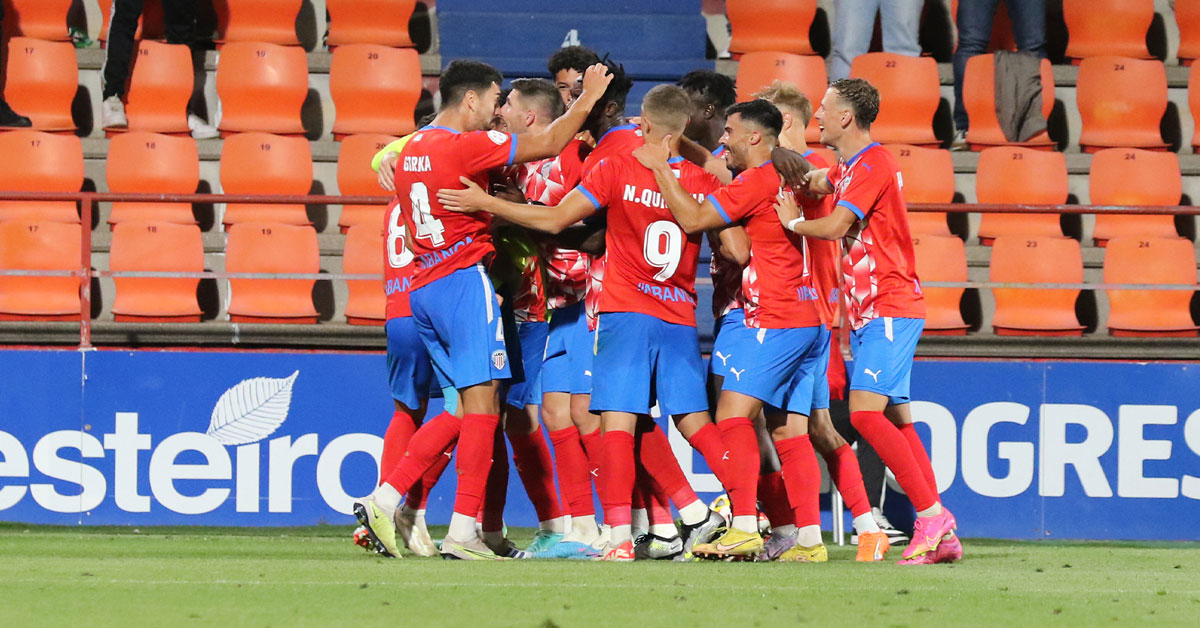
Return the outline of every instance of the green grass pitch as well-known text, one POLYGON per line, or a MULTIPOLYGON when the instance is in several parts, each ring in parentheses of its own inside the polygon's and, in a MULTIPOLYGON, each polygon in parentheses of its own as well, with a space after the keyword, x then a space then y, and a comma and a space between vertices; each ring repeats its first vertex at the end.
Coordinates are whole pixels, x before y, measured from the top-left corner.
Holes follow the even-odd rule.
MULTIPOLYGON (((893 563, 865 565, 853 562, 853 548, 832 546, 829 564, 615 564, 538 561, 475 563, 412 558, 388 560, 370 556, 350 542, 351 527, 249 529, 209 528, 74 528, 0 524, 0 626, 223 626, 352 626, 356 627, 497 626, 737 626, 840 625, 873 626, 1019 625, 1200 625, 1200 543, 1080 543, 965 540, 965 561, 952 566, 900 567, 893 563)), ((513 530, 518 543, 529 540, 530 530, 513 530)))

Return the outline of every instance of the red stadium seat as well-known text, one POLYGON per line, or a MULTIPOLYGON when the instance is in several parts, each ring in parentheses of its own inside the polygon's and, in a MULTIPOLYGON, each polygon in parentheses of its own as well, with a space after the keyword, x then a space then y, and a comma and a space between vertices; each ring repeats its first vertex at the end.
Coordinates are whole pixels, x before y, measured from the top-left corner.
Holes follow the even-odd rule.
MULTIPOLYGON (((226 251, 226 273, 297 273, 314 274, 319 272, 319 246, 315 230, 309 226, 251 222, 233 225, 230 229, 226 251)), ((312 300, 313 279, 229 279, 230 291, 228 311, 231 322, 242 322, 316 324, 317 313, 312 300)))
POLYGON ((1062 7, 1069 37, 1065 55, 1074 60, 1092 57, 1109 56, 1120 56, 1141 59, 1151 59, 1146 46, 1146 37, 1155 13, 1154 0, 1063 0, 1062 7))
MULTIPOLYGON (((1094 205, 1131 205, 1172 206, 1179 205, 1182 199, 1182 179, 1178 157, 1175 153, 1146 151, 1135 149, 1114 148, 1099 151, 1093 156, 1089 178, 1090 202, 1094 205), (1138 185, 1129 185, 1129 181, 1137 181, 1138 185)), ((1123 236, 1146 238, 1174 238, 1178 236, 1173 217, 1169 215, 1097 215, 1093 237, 1097 246, 1104 246, 1107 240, 1123 236)))
MULTIPOLYGON (((232 136, 225 140, 220 165, 220 179, 224 194, 306 195, 311 191, 313 179, 313 166, 310 143, 304 138, 276 136, 264 133, 244 133, 232 136)), ((296 225, 310 225, 304 204, 273 205, 228 203, 223 220, 225 226, 241 222, 275 222, 296 225)))
POLYGON ((227 42, 261 42, 293 46, 299 45, 295 24, 304 0, 214 0, 213 4, 218 20, 218 41, 227 42))
MULTIPOLYGON (((81 225, 27 220, 0 221, 0 270, 55 271, 76 271, 80 269, 81 225)), ((80 279, 75 277, 19 276, 0 276, 0 320, 78 320, 80 316, 80 279)))
POLYGON ((1165 69, 1161 62, 1154 60, 1140 60, 1121 57, 1106 56, 1086 58, 1080 63, 1077 86, 1077 103, 1082 122, 1079 144, 1082 150, 1089 152, 1108 147, 1126 147, 1162 150, 1168 148, 1160 133, 1160 124, 1167 107, 1167 83, 1165 69))
POLYGON ((871 128, 872 138, 878 142, 937 147, 940 143, 933 133, 933 119, 940 103, 940 81, 936 62, 930 57, 911 57, 890 53, 869 53, 856 57, 852 62, 849 76, 868 80, 880 92, 880 106, 878 116, 871 128))
POLYGON ((414 11, 417 0, 326 0, 326 5, 330 18, 327 41, 329 47, 360 43, 397 47, 410 47, 414 45, 409 35, 408 23, 414 11))
MULTIPOLYGON (((60 135, 28 130, 15 130, 0 134, 0 191, 53 192, 80 192, 84 181, 84 164, 81 140, 73 135, 60 135)), ((0 221, 23 219, 27 220, 78 223, 80 219, 76 201, 2 201, 0 205, 0 221)))
MULTIPOLYGON (((1069 195, 1068 180, 1065 156, 1061 153, 1018 147, 994 147, 983 150, 980 154, 976 176, 976 188, 977 202, 985 204, 1027 204, 1040 205, 1065 204, 1069 195)), ((984 213, 981 217, 978 235, 981 243, 987 245, 1000 236, 1062 236, 1060 217, 1056 214, 984 213)))
MULTIPOLYGON (((1104 282, 1126 284, 1162 284, 1195 285, 1197 281, 1196 251, 1192 242, 1184 238, 1120 237, 1109 241, 1105 252, 1104 269, 1104 282)), ((1109 309, 1108 328, 1112 336, 1150 336, 1195 337, 1198 329, 1190 314, 1190 305, 1194 292, 1182 290, 1108 290, 1109 309)))
MULTIPOLYGON (((903 184, 902 193, 907 204, 920 203, 953 203, 955 193, 954 165, 949 150, 925 148, 899 144, 885 146, 894 156, 899 167, 903 184)), ((908 212, 909 227, 912 234, 950 235, 946 212, 908 212)))
MULTIPOLYGON (((1083 283, 1083 268, 1081 250, 1078 241, 1069 238, 1048 236, 1000 236, 993 243, 990 265, 990 281, 1018 283, 1083 283)), ((1080 293, 1078 289, 993 288, 995 303, 993 325, 996 335, 1057 336, 1081 336, 1084 328, 1078 321, 1075 312, 1075 303, 1080 293)))
MULTIPOLYGON (((351 227, 347 232, 342 260, 343 272, 349 274, 384 274, 384 250, 385 230, 381 227, 363 224, 351 227)), ((385 323, 386 297, 381 280, 347 280, 348 296, 345 308, 345 314, 348 324, 382 325, 385 323)))
POLYGON ((189 132, 187 120, 187 108, 193 92, 192 59, 189 47, 145 40, 138 43, 130 84, 126 95, 127 105, 128 130, 161 133, 185 134, 189 132))
MULTIPOLYGON (((963 97, 970 124, 966 138, 971 150, 980 150, 988 146, 1007 145, 1025 146, 1052 150, 1056 147, 1045 130, 1026 141, 1008 141, 1001 129, 996 110, 994 54, 972 56, 967 62, 963 85, 963 97)), ((1044 58, 1041 62, 1042 96, 1042 118, 1049 118, 1055 102, 1055 86, 1050 62, 1044 58)))
POLYGON ((69 42, 54 42, 22 37, 14 37, 8 42, 7 79, 4 92, 6 100, 17 111, 30 118, 34 129, 48 131, 71 131, 77 128, 70 109, 79 87, 75 47, 69 42))
MULTIPOLYGON (((1194 66, 1189 71, 1188 94, 1188 102, 1189 112, 1193 120, 1200 120, 1200 70, 1194 66)), ((1191 144, 1195 153, 1200 153, 1200 125, 1194 125, 1194 132, 1192 137, 1191 144)))
POLYGON ((337 111, 333 131, 336 139, 355 133, 383 133, 399 136, 415 131, 414 111, 422 90, 422 77, 419 57, 415 49, 400 49, 368 44, 350 44, 337 47, 333 52, 330 73, 330 93, 337 111))
POLYGON ((1177 55, 1179 62, 1183 65, 1190 66, 1195 59, 1200 58, 1200 3, 1193 1, 1184 1, 1174 3, 1175 18, 1179 31, 1180 41, 1177 55))
POLYGON ((731 30, 730 52, 734 55, 760 51, 774 51, 805 55, 814 54, 808 35, 816 14, 817 0, 726 0, 725 7, 731 30))
MULTIPOLYGON (((192 194, 197 191, 199 180, 199 159, 195 139, 134 131, 114 136, 110 141, 106 174, 109 191, 116 193, 192 194)), ((190 203, 114 203, 108 222, 112 225, 126 221, 157 221, 192 225, 196 223, 190 203)))
MULTIPOLYGON (((203 242, 199 228, 195 225, 164 222, 126 221, 114 226, 108 267, 113 271, 172 272, 202 272, 204 268, 203 242)), ((114 277, 116 292, 113 304, 115 321, 144 322, 200 322, 202 313, 197 298, 198 278, 162 278, 114 277)))
MULTIPOLYGON (((386 135, 351 135, 341 142, 338 163, 337 177, 339 194, 349 196, 385 196, 389 194, 379 186, 376 173, 370 168, 371 160, 376 153, 397 138, 386 135)), ((343 232, 359 224, 379 228, 385 227, 386 205, 344 205, 338 223, 343 232)))
POLYGON ((258 131, 287 135, 305 133, 301 118, 301 111, 308 92, 307 58, 303 48, 253 42, 234 42, 225 45, 220 52, 216 81, 223 112, 218 126, 222 132, 239 132, 258 131))
POLYGON ((70 39, 67 22, 68 15, 74 0, 3 0, 4 34, 50 41, 66 41, 70 39))
MULTIPOLYGON (((913 242, 917 274, 923 282, 964 282, 968 281, 967 261, 964 243, 958 237, 927 234, 913 234, 913 242)), ((969 327, 963 320, 959 304, 966 288, 936 288, 923 286, 922 291, 925 299, 926 315, 924 334, 935 335, 964 335, 969 327)))
MULTIPOLYGON (((812 102, 814 114, 820 104, 828 85, 828 81, 824 59, 814 55, 804 56, 786 53, 764 51, 747 53, 739 61, 736 85, 739 102, 751 99, 752 95, 777 80, 795 85, 812 102)), ((820 137, 819 128, 813 116, 806 130, 806 142, 817 143, 820 137)))

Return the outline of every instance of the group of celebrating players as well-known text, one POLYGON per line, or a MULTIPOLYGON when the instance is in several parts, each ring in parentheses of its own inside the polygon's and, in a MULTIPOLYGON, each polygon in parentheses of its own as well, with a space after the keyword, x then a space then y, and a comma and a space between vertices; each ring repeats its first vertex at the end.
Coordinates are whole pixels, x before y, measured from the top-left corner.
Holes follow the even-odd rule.
POLYGON ((820 453, 855 519, 859 561, 884 561, 890 542, 872 517, 856 456, 829 420, 829 359, 843 367, 831 331, 843 300, 855 364, 847 386, 852 423, 889 466, 917 511, 914 533, 900 564, 930 564, 961 559, 955 519, 940 502, 932 467, 909 414, 909 373, 925 315, 898 170, 890 153, 869 138, 880 95, 866 80, 833 82, 816 111, 822 143, 835 150, 839 162, 831 166, 806 147, 804 135, 814 107, 794 85, 778 82, 736 105, 732 79, 702 69, 646 93, 638 120, 623 117, 631 82, 620 66, 576 45, 554 54, 548 67, 556 82, 518 78, 504 97, 500 72, 483 63, 454 60, 440 78, 441 110, 428 125, 382 150, 374 162, 382 185, 396 194, 387 214, 386 265, 388 369, 396 410, 386 434, 378 488, 353 506, 360 525, 355 541, 385 556, 399 556, 397 537, 416 554, 471 560, 519 558, 827 561, 819 519, 820 453), (724 486, 728 504, 710 506, 696 496, 651 411, 671 419, 724 486), (533 545, 522 551, 506 538, 502 516, 508 469, 505 436, 540 523, 533 545), (703 236, 710 242, 717 332, 710 363, 703 362, 696 327, 696 274, 703 236), (457 448, 458 485, 449 532, 436 547, 424 525, 424 501, 457 448), (430 396, 445 396, 445 411, 421 423, 430 396), (597 524, 594 494, 602 504, 603 526, 597 524), (760 532, 761 515, 770 523, 767 539, 760 532))

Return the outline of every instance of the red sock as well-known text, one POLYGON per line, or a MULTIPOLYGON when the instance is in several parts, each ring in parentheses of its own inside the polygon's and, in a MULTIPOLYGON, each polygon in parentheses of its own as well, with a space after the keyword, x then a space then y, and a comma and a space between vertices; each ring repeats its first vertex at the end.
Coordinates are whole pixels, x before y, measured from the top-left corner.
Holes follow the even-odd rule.
POLYGON ((425 510, 432 490, 437 483, 452 459, 457 442, 456 438, 453 443, 447 447, 443 454, 428 469, 421 477, 419 481, 408 492, 405 503, 415 505, 416 509, 425 510))
POLYGON ((588 463, 577 428, 572 426, 564 429, 549 432, 549 436, 554 448, 554 457, 558 480, 562 494, 571 515, 580 517, 594 515, 594 500, 588 463))
POLYGON ((384 436, 383 450, 381 455, 380 466, 379 483, 382 484, 390 473, 400 461, 408 447, 409 442, 417 428, 413 419, 410 415, 402 410, 396 409, 384 436))
POLYGON ((849 444, 844 444, 832 452, 824 456, 829 474, 854 518, 870 512, 870 504, 866 494, 858 461, 854 451, 849 444))
POLYGON ((793 507, 795 526, 802 527, 812 525, 820 525, 819 498, 821 474, 809 436, 805 434, 775 442, 782 469, 782 474, 788 498, 793 507))
POLYGON ((602 507, 602 512, 607 513, 608 506, 607 499, 608 494, 604 486, 605 477, 602 468, 605 459, 603 437, 600 428, 589 433, 581 434, 581 441, 588 463, 588 471, 595 488, 595 492, 598 496, 602 507))
POLYGON ((638 458, 650 477, 677 507, 681 508, 698 500, 698 498, 683 472, 670 446, 668 437, 657 424, 653 424, 653 428, 638 432, 639 446, 637 452, 638 458))
POLYGON ((490 467, 487 477, 485 488, 485 495, 482 507, 481 527, 483 531, 496 532, 503 530, 503 512, 506 504, 507 490, 509 479, 509 471, 508 454, 502 430, 496 430, 494 440, 490 467))
POLYGON ((757 486, 760 468, 760 456, 757 435, 751 420, 745 417, 732 417, 720 421, 717 425, 721 432, 723 440, 729 452, 726 467, 728 478, 726 489, 731 502, 732 516, 757 516, 757 486))
POLYGON ((460 435, 463 422, 449 413, 442 413, 422 425, 413 435, 408 444, 408 448, 404 456, 388 475, 386 482, 402 494, 407 493, 438 460, 448 448, 452 447, 460 435))
POLYGON ((939 495, 936 479, 928 454, 915 428, 914 424, 910 423, 898 428, 904 436, 908 443, 914 459, 921 471, 922 475, 933 492, 935 496, 939 495))
POLYGON ((761 475, 758 482, 758 496, 764 511, 773 528, 795 523, 794 513, 789 500, 781 472, 776 471, 761 475))
POLYGON ((453 512, 474 518, 478 516, 492 462, 492 454, 497 426, 499 421, 499 415, 468 414, 463 417, 456 464, 458 475, 457 491, 453 512))
POLYGON ((659 486, 650 479, 646 499, 646 507, 648 511, 648 520, 651 525, 669 525, 674 523, 674 519, 671 511, 669 499, 666 492, 659 486))
POLYGON ((901 431, 885 417, 881 411, 859 411, 851 413, 851 423, 876 451, 887 467, 891 469, 897 480, 916 510, 921 511, 929 508, 938 502, 937 493, 931 490, 928 481, 922 473, 913 455, 912 449, 901 431))
POLYGON ((650 490, 648 486, 648 475, 643 467, 637 463, 634 488, 632 496, 631 507, 632 510, 643 510, 647 509, 647 505, 650 501, 649 494, 650 490))
POLYGON ((631 524, 631 509, 636 475, 634 453, 634 438, 632 434, 614 429, 603 435, 604 454, 603 467, 607 476, 602 488, 606 492, 605 502, 605 522, 612 526, 631 524))
POLYGON ((533 504, 539 521, 549 521, 563 516, 555 483, 550 451, 540 424, 532 434, 521 434, 509 437, 512 444, 513 460, 528 496, 533 504))
POLYGON ((717 477, 724 487, 728 479, 726 473, 726 462, 725 457, 728 451, 722 438, 721 431, 715 423, 707 423, 689 439, 689 443, 700 453, 709 467, 717 477))

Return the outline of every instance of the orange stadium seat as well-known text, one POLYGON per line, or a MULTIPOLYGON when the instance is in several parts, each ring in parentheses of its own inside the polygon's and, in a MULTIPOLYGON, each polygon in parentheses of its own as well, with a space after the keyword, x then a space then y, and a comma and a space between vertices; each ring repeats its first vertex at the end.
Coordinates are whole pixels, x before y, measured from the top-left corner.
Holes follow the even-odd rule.
POLYGON ((254 42, 233 42, 224 46, 220 52, 216 79, 217 89, 222 106, 222 113, 219 129, 224 132, 260 131, 281 134, 303 134, 305 130, 301 121, 301 110, 308 93, 307 56, 302 48, 254 42))
MULTIPOLYGON (((313 166, 310 143, 303 137, 285 137, 262 133, 245 133, 232 136, 225 140, 220 163, 220 179, 224 194, 252 194, 305 195, 311 191, 313 179, 313 166)), ((310 225, 304 204, 271 205, 229 203, 226 208, 223 221, 226 226, 241 222, 276 222, 294 225, 310 225)))
POLYGON ((304 0, 214 0, 213 4, 218 20, 217 40, 223 42, 264 42, 273 44, 294 46, 299 45, 295 24, 304 0))
MULTIPOLYGON (((967 62, 963 84, 964 103, 970 123, 967 140, 971 150, 980 150, 988 146, 1003 145, 1028 146, 1052 150, 1056 147, 1045 130, 1026 141, 1008 141, 1001 129, 996 110, 994 54, 972 56, 967 62)), ((1055 102, 1055 87, 1051 63, 1046 59, 1041 60, 1042 103, 1041 112, 1043 118, 1049 118, 1055 102)))
POLYGON ((1154 0, 1063 0, 1062 6, 1064 19, 1068 30, 1068 40, 1065 56, 1074 60, 1104 56, 1120 56, 1141 59, 1151 58, 1146 45, 1146 37, 1155 13, 1154 0))
MULTIPOLYGON (((1189 111, 1193 120, 1200 120, 1200 74, 1200 70, 1194 65, 1189 71, 1188 94, 1188 101, 1189 111)), ((1191 142, 1194 152, 1200 153, 1200 125, 1194 125, 1194 130, 1191 142)))
POLYGON ((185 45, 175 45, 145 40, 138 43, 132 75, 127 95, 126 111, 129 131, 145 131, 155 133, 188 133, 187 107, 193 91, 192 64, 191 50, 185 45))
POLYGON ((1104 147, 1130 147, 1162 150, 1168 147, 1161 137, 1160 124, 1167 107, 1167 82, 1164 64, 1156 60, 1140 60, 1121 57, 1088 57, 1080 63, 1077 85, 1077 103, 1082 122, 1082 128, 1079 138, 1080 148, 1088 153, 1104 147))
MULTIPOLYGON (((384 247, 385 233, 382 227, 364 224, 351 227, 347 233, 342 260, 343 272, 349 274, 384 274, 384 247)), ((382 280, 347 280, 348 298, 345 307, 345 315, 348 323, 353 324, 382 325, 385 323, 386 296, 383 287, 382 280)))
MULTIPOLYGON (((139 18, 138 26, 135 35, 135 40, 152 39, 162 39, 164 35, 164 15, 160 0, 144 0, 142 14, 139 18)), ((102 47, 106 47, 110 25, 112 0, 98 0, 99 7, 102 15, 102 24, 98 40, 102 47)))
POLYGON ((1200 3, 1194 1, 1175 2, 1174 7, 1175 18, 1179 31, 1180 42, 1176 57, 1182 65, 1190 66, 1195 59, 1200 58, 1200 3))
MULTIPOLYGON (((917 276, 924 282, 964 282, 968 280, 966 251, 963 241, 952 235, 914 234, 913 239, 917 276)), ((926 321, 924 333, 932 335, 964 335, 969 327, 963 320, 959 304, 966 288, 936 288, 922 286, 926 307, 926 321)))
POLYGON ((336 139, 354 133, 385 133, 399 136, 415 131, 414 111, 422 90, 422 77, 419 57, 415 49, 401 49, 369 44, 348 44, 336 48, 333 52, 329 77, 331 94, 336 110, 335 122, 332 129, 336 139))
MULTIPOLYGON (((376 173, 370 168, 370 162, 376 153, 397 138, 386 135, 365 134, 349 136, 341 142, 338 163, 337 177, 339 193, 343 195, 356 196, 385 196, 389 194, 379 186, 376 173)), ((338 223, 343 232, 359 224, 382 228, 385 224, 386 205, 344 205, 338 223)))
MULTIPOLYGON (((84 181, 84 164, 81 140, 73 135, 59 135, 29 130, 17 130, 0 133, 0 191, 80 192, 84 181)), ((78 223, 80 219, 76 201, 2 201, 0 205, 0 221, 21 219, 43 221, 78 223)))
POLYGON ((46 41, 24 37, 14 37, 8 42, 7 79, 4 92, 6 100, 16 110, 29 117, 35 129, 47 131, 71 131, 77 128, 72 116, 71 106, 79 87, 75 47, 70 42, 46 41))
MULTIPOLYGON (((1083 283, 1083 268, 1081 250, 1078 242, 1070 238, 1050 236, 1000 236, 993 243, 990 265, 990 281, 1021 283, 1083 283)), ((1080 336, 1084 328, 1078 321, 1075 312, 1075 304, 1081 290, 1077 289, 993 288, 995 303, 993 325, 996 335, 1080 336)))
MULTIPOLYGON (((199 180, 199 160, 196 142, 191 138, 134 131, 117 135, 110 140, 106 175, 109 191, 116 193, 192 194, 197 191, 199 180)), ((108 221, 110 225, 128 221, 158 221, 191 225, 196 223, 190 203, 114 203, 108 221)))
MULTIPOLYGON (((824 59, 815 55, 805 56, 778 52, 762 51, 748 53, 741 57, 738 67, 736 86, 739 101, 749 100, 754 93, 778 80, 793 84, 812 102, 814 114, 819 105, 829 84, 824 59)), ((806 141, 812 143, 819 142, 819 129, 814 116, 806 129, 806 141)))
MULTIPOLYGON (((1105 252, 1104 269, 1104 282, 1124 284, 1160 284, 1197 285, 1196 253, 1192 242, 1184 238, 1122 237, 1110 241, 1105 252)), ((1108 290, 1109 309, 1108 328, 1112 336, 1155 336, 1196 337, 1198 328, 1189 313, 1194 291, 1180 290, 1108 290)))
MULTIPOLYGON (((112 271, 199 272, 204 271, 204 253, 201 233, 197 225, 147 221, 126 221, 114 226, 110 251, 109 266, 112 271)), ((160 278, 114 277, 116 292, 113 304, 115 321, 150 322, 200 322, 202 313, 197 300, 198 278, 160 278)))
MULTIPOLYGON (((949 150, 917 147, 909 145, 893 144, 886 147, 894 156, 899 167, 903 183, 902 192, 906 203, 950 203, 954 201, 955 189, 954 166, 949 150)), ((911 234, 951 235, 948 228, 946 212, 919 212, 909 211, 908 220, 911 234)))
MULTIPOLYGON (((1065 204, 1069 195, 1068 180, 1065 156, 1061 153, 1013 146, 988 148, 981 151, 976 173, 976 201, 983 204, 1029 204, 1038 205, 1065 204)), ((987 245, 1000 236, 1062 236, 1060 217, 1056 214, 984 213, 981 217, 978 235, 981 243, 987 245)))
POLYGON ((3 0, 4 29, 6 34, 52 41, 66 41, 70 38, 68 30, 67 18, 74 0, 3 0))
MULTIPOLYGON (((40 270, 51 271, 80 270, 81 227, 77 224, 24 220, 0 221, 0 270, 40 270)), ((0 276, 0 320, 78 320, 80 316, 80 279, 75 277, 19 276, 0 276)))
MULTIPOLYGON (((228 273, 299 273, 314 274, 319 272, 319 250, 317 234, 312 227, 272 223, 250 222, 233 225, 229 230, 225 267, 228 273)), ((230 279, 228 310, 230 320, 237 322, 254 322, 316 324, 317 315, 312 298, 314 279, 230 279)))
MULTIPOLYGON (((1179 205, 1182 199, 1182 179, 1178 157, 1175 153, 1146 151, 1137 149, 1114 148, 1099 151, 1093 156, 1089 178, 1089 196, 1092 205, 1136 205, 1169 206, 1179 205), (1136 181, 1138 185, 1130 185, 1130 181, 1136 181)), ((1104 246, 1107 240, 1121 236, 1142 237, 1174 238, 1178 236, 1173 217, 1169 215, 1097 215, 1093 236, 1096 246, 1104 246)))
POLYGON ((760 51, 774 51, 805 55, 815 54, 808 35, 816 14, 817 0, 726 0, 725 7, 731 30, 730 52, 734 55, 760 51))
POLYGON ((860 55, 851 62, 850 77, 866 79, 880 91, 880 111, 871 129, 873 139, 882 143, 899 143, 935 147, 941 145, 933 132, 932 123, 941 99, 937 63, 930 57, 911 57, 883 52, 860 55))
POLYGON ((414 45, 410 37, 408 25, 418 0, 326 0, 326 7, 330 17, 328 30, 327 45, 331 47, 355 43, 374 44, 395 47, 410 47, 414 45))

